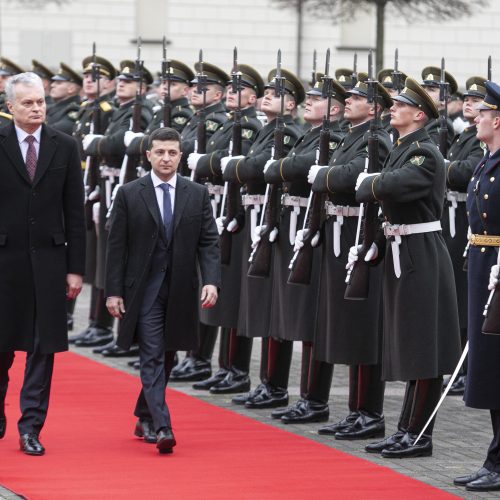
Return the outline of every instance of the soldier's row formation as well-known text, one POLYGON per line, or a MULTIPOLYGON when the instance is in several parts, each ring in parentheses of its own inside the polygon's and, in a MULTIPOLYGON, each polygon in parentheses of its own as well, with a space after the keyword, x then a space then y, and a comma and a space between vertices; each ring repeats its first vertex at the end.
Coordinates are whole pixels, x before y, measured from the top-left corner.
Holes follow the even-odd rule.
MULTIPOLYGON (((170 126, 181 132, 183 156, 179 173, 207 185, 221 238, 223 284, 216 308, 201 311, 199 349, 188 353, 172 371, 171 381, 195 381, 194 388, 217 394, 237 393, 232 402, 251 408, 274 408, 271 416, 285 423, 327 422, 330 413, 328 404, 334 364, 350 365, 349 403, 344 420, 320 428, 318 432, 340 439, 383 439, 367 446, 365 451, 398 458, 432 455, 432 421, 425 427, 443 389, 443 375, 452 373, 469 334, 471 341, 468 365, 475 371, 467 384, 466 403, 479 408, 499 408, 500 395, 491 381, 490 365, 498 360, 499 350, 495 336, 481 336, 482 310, 487 300, 489 268, 496 262, 499 243, 496 151, 487 154, 493 142, 481 118, 490 112, 498 123, 499 88, 481 76, 470 76, 457 109, 451 110, 459 87, 452 75, 438 67, 425 67, 418 81, 390 68, 380 71, 376 77, 350 69, 337 69, 335 78, 317 72, 307 90, 298 77, 278 65, 264 79, 254 68, 237 62, 228 72, 201 60, 192 68, 177 60, 164 61, 155 106, 145 96, 154 79, 139 61, 121 61, 119 72, 103 57, 89 56, 82 61, 82 75, 63 64, 56 75, 39 75, 52 81, 48 123, 74 135, 80 144, 87 193, 88 253, 87 279, 93 286, 89 328, 69 340, 78 346, 92 347, 108 356, 131 355, 113 344, 112 319, 105 310, 104 267, 107 221, 116 187, 147 173, 150 168, 145 156, 148 135, 159 126, 170 126), (383 411, 385 380, 408 382, 397 430, 386 438, 383 411), (294 340, 302 342, 301 398, 289 407, 287 388, 294 340), (260 381, 251 391, 249 372, 252 338, 262 337, 260 381), (219 368, 212 373, 211 357, 220 331, 219 368), (469 306, 464 254, 468 246, 469 306), (297 106, 303 105, 303 124, 296 118, 297 106)), ((467 378, 465 365, 451 392, 462 395, 467 378)), ((0 74, 19 70, 4 59, 0 74)))

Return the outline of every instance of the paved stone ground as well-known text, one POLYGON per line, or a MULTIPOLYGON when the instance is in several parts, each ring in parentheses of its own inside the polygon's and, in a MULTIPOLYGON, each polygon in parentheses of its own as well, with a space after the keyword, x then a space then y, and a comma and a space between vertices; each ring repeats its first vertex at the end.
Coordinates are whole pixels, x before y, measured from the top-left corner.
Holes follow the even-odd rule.
MULTIPOLYGON (((390 468, 402 474, 419 480, 463 498, 472 499, 500 499, 500 491, 473 495, 463 489, 453 486, 453 477, 472 472, 482 465, 491 437, 491 426, 488 411, 467 409, 460 397, 447 397, 439 413, 434 431, 434 452, 432 457, 401 460, 384 459, 377 455, 367 454, 363 449, 365 441, 337 441, 332 438, 318 435, 316 431, 321 424, 284 425, 278 421, 271 419, 269 410, 250 410, 231 404, 231 397, 211 395, 207 392, 193 390, 190 383, 172 383, 171 387, 202 400, 313 440, 358 457, 390 468)), ((330 422, 334 422, 344 417, 347 413, 348 377, 347 367, 338 365, 335 369, 330 401, 330 422)), ((385 405, 386 428, 389 434, 395 431, 404 392, 404 383, 388 383, 385 395, 385 405)), ((115 368, 138 376, 138 372, 127 366, 129 358, 117 359, 108 359, 92 353, 89 348, 71 348, 74 352, 101 362, 115 368)), ((296 342, 289 385, 291 403, 299 398, 300 359, 300 345, 296 342)), ((87 324, 86 318, 90 293, 90 289, 86 286, 78 302, 75 317, 75 332, 82 330, 87 324)), ((260 340, 254 342, 251 371, 253 385, 259 382, 260 340)), ((0 486, 0 499, 12 500, 22 498, 0 486)), ((218 347, 216 346, 212 367, 216 367, 218 347)))

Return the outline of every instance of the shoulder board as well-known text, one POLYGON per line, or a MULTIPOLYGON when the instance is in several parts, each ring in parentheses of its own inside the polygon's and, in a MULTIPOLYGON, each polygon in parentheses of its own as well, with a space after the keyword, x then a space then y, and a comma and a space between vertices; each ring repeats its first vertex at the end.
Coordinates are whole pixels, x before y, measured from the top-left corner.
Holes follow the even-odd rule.
POLYGON ((285 135, 283 139, 283 143, 285 144, 289 144, 291 141, 291 136, 289 135, 285 135))
POLYGON ((242 137, 246 139, 251 139, 252 136, 254 131, 250 129, 244 128, 242 128, 241 134, 242 132, 242 137))
POLYGON ((9 114, 4 112, 0 112, 0 117, 5 118, 11 120, 12 120, 12 115, 9 114))
POLYGON ((205 124, 206 130, 211 131, 216 131, 219 126, 219 123, 212 120, 206 120, 205 124))
POLYGON ((162 110, 162 106, 160 105, 155 105, 154 107, 153 105, 153 109, 152 107, 154 113, 157 113, 161 108, 162 110))
POLYGON ((185 125, 188 120, 188 118, 183 116, 178 116, 173 118, 173 122, 179 125, 185 125))
POLYGON ((88 100, 85 100, 80 103, 80 108, 83 108, 87 106, 89 102, 88 100))
POLYGON ((338 142, 332 141, 330 141, 329 144, 329 150, 335 150, 338 146, 338 142))
POLYGON ((418 166, 422 165, 425 159, 425 157, 423 156, 413 156, 410 160, 410 162, 414 165, 418 166))
POLYGON ((100 104, 100 108, 105 112, 109 112, 113 109, 111 105, 108 101, 101 101, 100 104))

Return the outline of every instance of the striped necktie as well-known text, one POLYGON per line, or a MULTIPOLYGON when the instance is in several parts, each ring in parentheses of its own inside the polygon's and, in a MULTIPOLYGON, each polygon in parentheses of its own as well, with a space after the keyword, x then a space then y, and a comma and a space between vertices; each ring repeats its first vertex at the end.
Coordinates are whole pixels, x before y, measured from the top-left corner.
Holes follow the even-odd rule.
POLYGON ((35 137, 31 135, 29 135, 25 138, 25 142, 28 143, 28 147, 26 157, 26 166, 29 177, 33 181, 36 171, 37 161, 37 157, 36 150, 34 145, 35 137))

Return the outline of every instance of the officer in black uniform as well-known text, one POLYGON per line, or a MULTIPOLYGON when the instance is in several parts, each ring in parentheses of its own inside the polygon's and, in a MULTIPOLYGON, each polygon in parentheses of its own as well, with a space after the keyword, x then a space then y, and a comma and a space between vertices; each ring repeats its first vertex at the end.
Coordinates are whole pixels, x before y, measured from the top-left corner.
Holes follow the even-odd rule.
POLYGON ((181 62, 176 60, 170 60, 170 72, 167 78, 160 83, 162 98, 159 104, 153 108, 154 114, 153 118, 144 132, 139 132, 127 131, 124 138, 127 155, 142 155, 142 165, 145 171, 151 170, 150 164, 146 157, 146 151, 149 134, 158 128, 165 126, 170 126, 180 133, 193 115, 193 111, 189 104, 188 98, 191 82, 194 77, 194 73, 188 66, 181 62), (171 124, 164 124, 164 100, 168 94, 171 108, 170 116, 171 124))
MULTIPOLYGON (((203 324, 213 328, 221 327, 219 358, 219 369, 213 376, 194 384, 193 388, 200 390, 208 390, 212 393, 221 394, 244 392, 250 389, 249 369, 251 357, 252 339, 237 335, 238 318, 239 312, 244 232, 240 226, 242 217, 238 217, 231 225, 231 257, 229 263, 222 265, 222 285, 217 303, 213 308, 200 310, 200 319, 203 324)), ((224 189, 220 160, 230 154, 234 156, 239 153, 243 156, 248 153, 262 125, 256 114, 255 105, 258 98, 262 97, 264 90, 264 81, 255 69, 245 64, 240 64, 232 70, 240 74, 241 88, 240 97, 233 91, 232 80, 227 83, 226 92, 226 106, 229 111, 229 118, 212 136, 207 145, 207 153, 203 155, 192 152, 188 159, 189 169, 195 168, 197 178, 206 179, 218 227, 221 232, 224 223, 220 216, 224 189), (241 109, 241 151, 235 152, 232 142, 235 120, 235 113, 240 103, 241 109)))
POLYGON ((60 63, 60 67, 57 73, 51 79, 51 84, 50 95, 53 102, 47 109, 47 115, 46 120, 47 124, 56 129, 69 135, 71 135, 78 116, 80 101, 80 93, 82 85, 82 78, 79 74, 64 63, 60 63))
MULTIPOLYGON (((253 391, 232 398, 235 404, 244 404, 249 408, 267 408, 288 405, 288 393, 287 389, 292 343, 269 338, 270 333, 271 309, 273 270, 272 265, 269 278, 248 277, 248 261, 252 247, 258 243, 259 231, 257 220, 262 209, 266 184, 264 178, 264 166, 271 159, 276 121, 281 109, 281 99, 275 96, 275 84, 276 68, 269 73, 261 106, 261 110, 267 115, 268 123, 259 132, 251 149, 244 158, 222 160, 223 174, 224 180, 244 184, 247 193, 242 198, 242 203, 245 208, 245 238, 243 252, 238 334, 250 338, 259 337, 263 338, 262 345, 260 383, 253 391)), ((299 79, 289 71, 282 69, 282 75, 285 79, 284 116, 284 155, 288 153, 301 134, 300 127, 293 121, 292 112, 305 99, 305 91, 299 79)))
POLYGON ((5 84, 7 79, 11 76, 25 72, 22 68, 8 59, 4 57, 0 57, 0 111, 8 114, 8 109, 6 104, 5 95, 5 84))
POLYGON ((271 323, 271 336, 282 341, 279 345, 290 357, 288 365, 290 367, 292 349, 287 347, 292 345, 293 341, 302 341, 302 361, 301 365, 300 398, 296 403, 286 408, 274 410, 271 415, 285 423, 306 423, 327 420, 329 415, 328 401, 333 371, 331 365, 313 358, 313 344, 314 330, 311 326, 316 322, 318 300, 321 256, 319 251, 314 252, 310 283, 308 286, 288 284, 290 262, 294 256, 296 237, 301 238, 308 201, 311 189, 307 176, 311 165, 318 161, 320 156, 319 147, 323 118, 330 114, 330 125, 328 145, 328 158, 336 150, 344 134, 340 131, 339 121, 343 118, 344 106, 347 95, 343 87, 336 80, 331 81, 332 95, 328 111, 328 99, 323 96, 323 74, 318 73, 314 87, 306 93, 304 120, 312 127, 296 143, 292 149, 283 160, 269 162, 265 175, 266 182, 280 185, 283 193, 281 201, 282 205, 278 237, 275 245, 271 323))
MULTIPOLYGON (((386 68, 379 71, 376 78, 387 91, 391 97, 398 95, 403 86, 407 76, 404 72, 398 72, 397 77, 392 68, 386 68), (398 81, 394 81, 396 77, 398 81), (397 88, 399 84, 400 88, 397 88)), ((388 133, 393 143, 397 138, 397 133, 390 125, 390 118, 391 118, 389 109, 387 109, 382 113, 381 120, 382 126, 388 133)))
MULTIPOLYGON (((360 301, 346 300, 346 267, 350 248, 355 242, 359 213, 359 204, 355 199, 355 186, 358 174, 362 172, 366 165, 370 124, 376 112, 380 113, 393 103, 383 85, 377 84, 378 102, 368 103, 367 73, 359 73, 356 85, 346 93, 350 94, 346 102, 345 117, 351 124, 349 131, 333 154, 328 167, 312 166, 309 176, 313 192, 328 193, 328 200, 325 205, 326 219, 323 230, 324 239, 320 274, 321 279, 315 337, 315 357, 332 365, 337 363, 349 365, 349 415, 339 422, 320 428, 319 434, 333 435, 338 439, 358 439, 383 435, 385 427, 383 412, 384 391, 385 387, 380 375, 381 315, 381 269, 370 269, 368 300, 360 301)), ((378 133, 378 149, 380 168, 393 147, 388 133, 379 127, 378 133)))
MULTIPOLYGON (((152 118, 151 108, 143 104, 147 84, 151 83, 153 79, 147 68, 143 67, 141 74, 136 73, 133 61, 125 60, 120 63, 121 70, 118 79, 116 94, 119 107, 113 110, 104 134, 87 134, 83 140, 84 155, 100 158, 100 177, 99 188, 100 196, 97 243, 97 264, 95 286, 101 290, 104 289, 104 267, 107 236, 106 223, 111 204, 113 191, 120 181, 120 177, 124 178, 125 169, 129 166, 128 161, 132 162, 132 176, 135 175, 136 158, 128 157, 124 163, 125 152, 124 137, 126 131, 130 129, 134 111, 134 104, 141 105, 138 127, 144 130, 152 118)), ((114 343, 111 330, 107 329, 104 332, 96 329, 95 334, 75 341, 75 345, 85 347, 92 347, 101 346, 99 351, 110 356, 132 354, 119 349, 114 343)))
MULTIPOLYGON (((483 311, 491 290, 496 289, 498 295, 498 254, 500 247, 500 86, 493 82, 485 82, 486 96, 483 103, 479 107, 479 115, 475 120, 477 127, 477 138, 485 143, 488 151, 476 167, 467 189, 467 207, 471 232, 468 260, 469 311, 468 326, 469 349, 467 382, 464 399, 467 407, 490 410, 493 435, 483 466, 477 471, 469 475, 458 477, 453 481, 455 485, 465 486, 468 491, 487 491, 500 490, 500 392, 497 387, 500 376, 500 335, 481 333, 484 319, 483 311)), ((499 310, 490 310, 489 314, 499 315, 499 310)))
MULTIPOLYGON (((421 85, 432 98, 439 111, 443 110, 445 106, 445 103, 439 100, 440 94, 440 89, 439 85, 441 77, 441 70, 439 67, 429 66, 422 70, 422 81, 421 85)), ((437 145, 439 145, 439 130, 440 126, 438 118, 428 121, 426 129, 433 142, 437 145)), ((456 93, 458 89, 458 85, 455 78, 447 71, 445 71, 445 80, 448 85, 448 100, 450 99, 452 94, 456 93)), ((448 141, 448 145, 447 150, 450 147, 455 134, 452 121, 447 117, 448 141)))
POLYGON ((44 65, 34 58, 32 61, 32 69, 31 71, 38 75, 42 80, 44 88, 46 105, 48 106, 53 103, 52 99, 50 96, 50 90, 51 80, 54 75, 54 73, 44 65))
POLYGON ((85 212, 87 232, 86 271, 85 280, 92 285, 89 315, 89 324, 82 332, 69 338, 69 342, 73 343, 86 337, 96 337, 98 334, 112 340, 112 333, 113 319, 105 306, 105 300, 102 288, 96 287, 97 241, 99 205, 101 198, 99 183, 95 186, 90 185, 92 169, 96 170, 97 177, 99 177, 99 158, 84 155, 82 140, 90 133, 102 133, 107 127, 114 109, 110 94, 114 87, 113 81, 116 75, 116 71, 113 65, 106 59, 96 55, 95 60, 96 68, 93 72, 94 56, 88 56, 82 60, 83 84, 83 91, 85 98, 80 105, 78 116, 73 131, 73 135, 78 141, 84 176, 86 195, 86 208, 85 212), (93 116, 97 111, 99 120, 96 127, 93 116), (98 74, 99 82, 93 79, 98 74))
MULTIPOLYGON (((464 268, 464 252, 467 242, 468 223, 466 209, 466 190, 474 169, 484 154, 480 141, 476 136, 477 129, 474 121, 478 114, 477 106, 483 101, 486 92, 485 85, 486 79, 481 77, 472 77, 467 80, 463 106, 464 118, 468 121, 468 125, 462 133, 455 136, 445 162, 447 168, 446 183, 447 181, 446 200, 442 219, 443 235, 448 248, 453 265, 458 303, 462 348, 464 348, 467 341, 467 275, 464 268)), ((454 395, 463 395, 465 388, 467 363, 463 363, 461 372, 450 389, 449 394, 454 395)))
MULTIPOLYGON (((382 380, 407 380, 406 391, 397 432, 384 440, 364 447, 367 452, 378 453, 387 458, 405 458, 432 455, 432 421, 416 445, 417 435, 422 431, 440 398, 443 375, 453 371, 460 356, 459 322, 452 264, 441 231, 441 218, 445 193, 445 170, 443 157, 425 129, 426 122, 438 117, 438 109, 429 95, 414 79, 407 78, 404 89, 393 101, 391 125, 401 134, 380 174, 362 174, 358 177, 356 198, 358 202, 380 202, 384 219, 383 232, 365 259, 376 261, 385 256, 383 268, 383 288, 384 326, 382 356, 382 380)), ((352 247, 351 253, 357 257, 357 248, 352 247)))

